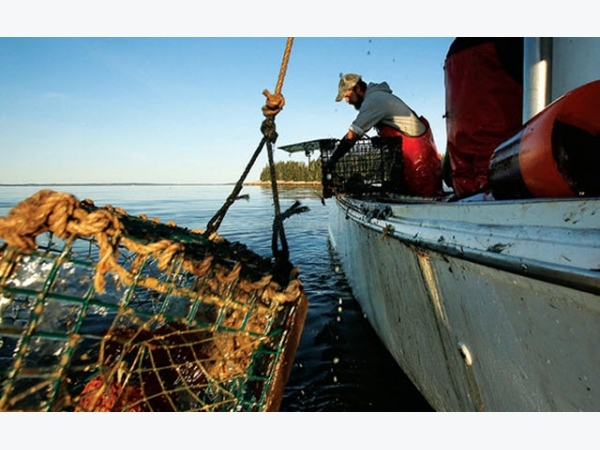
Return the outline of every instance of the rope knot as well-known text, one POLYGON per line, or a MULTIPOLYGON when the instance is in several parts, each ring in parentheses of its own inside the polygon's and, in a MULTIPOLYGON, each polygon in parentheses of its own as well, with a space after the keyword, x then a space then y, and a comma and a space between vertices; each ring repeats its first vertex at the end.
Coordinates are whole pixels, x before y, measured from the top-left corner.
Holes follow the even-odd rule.
POLYGON ((262 108, 263 115, 268 118, 273 117, 279 113, 283 108, 285 104, 285 100, 283 96, 279 93, 271 94, 268 89, 263 90, 263 94, 266 98, 266 104, 262 108))
POLYGON ((261 127, 261 131, 270 143, 275 143, 278 137, 278 133, 276 132, 276 128, 274 120, 274 117, 268 117, 262 122, 261 127))

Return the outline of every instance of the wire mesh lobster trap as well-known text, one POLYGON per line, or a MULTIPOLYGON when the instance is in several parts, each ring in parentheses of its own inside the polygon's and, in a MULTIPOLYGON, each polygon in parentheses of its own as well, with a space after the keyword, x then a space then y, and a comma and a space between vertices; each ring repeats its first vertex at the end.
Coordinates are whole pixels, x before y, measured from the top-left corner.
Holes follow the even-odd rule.
POLYGON ((201 232, 130 215, 112 206, 96 207, 91 200, 80 201, 70 195, 43 189, 13 208, 7 217, 0 217, 0 411, 265 411, 278 409, 300 337, 308 305, 302 286, 296 274, 280 280, 270 259, 259 256, 240 243, 232 243, 214 234, 208 237, 201 232))
MULTIPOLYGON (((328 198, 336 194, 347 194, 355 196, 382 193, 403 193, 405 189, 405 182, 400 137, 387 138, 377 137, 368 137, 358 140, 346 155, 341 158, 330 172, 324 171, 322 180, 324 197, 328 198)), ((326 167, 334 152, 339 144, 340 140, 319 140, 319 147, 321 154, 322 167, 326 167)))

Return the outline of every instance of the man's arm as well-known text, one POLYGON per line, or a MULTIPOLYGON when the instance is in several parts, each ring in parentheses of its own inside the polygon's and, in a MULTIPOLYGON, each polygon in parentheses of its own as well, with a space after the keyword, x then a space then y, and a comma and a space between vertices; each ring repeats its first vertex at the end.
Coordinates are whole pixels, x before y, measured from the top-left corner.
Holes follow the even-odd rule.
POLYGON ((350 129, 345 136, 341 139, 336 149, 331 156, 328 165, 331 170, 339 160, 353 147, 357 140, 358 140, 359 136, 350 129))
POLYGON ((331 187, 325 180, 332 181, 332 173, 336 164, 353 146, 358 139, 359 138, 357 134, 350 130, 340 141, 337 147, 327 162, 322 168, 323 183, 324 189, 324 198, 330 198, 333 192, 331 187))

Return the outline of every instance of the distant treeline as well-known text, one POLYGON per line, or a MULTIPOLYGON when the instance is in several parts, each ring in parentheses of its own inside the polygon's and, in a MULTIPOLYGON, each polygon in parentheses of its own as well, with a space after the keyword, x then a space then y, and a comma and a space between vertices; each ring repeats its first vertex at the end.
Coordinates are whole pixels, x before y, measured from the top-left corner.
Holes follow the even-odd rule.
MULTIPOLYGON (((321 182, 321 160, 319 158, 311 161, 307 164, 302 162, 291 161, 281 162, 276 162, 275 165, 276 180, 281 181, 308 182, 321 182)), ((267 182, 271 181, 270 169, 268 165, 262 170, 260 177, 260 182, 267 182)))

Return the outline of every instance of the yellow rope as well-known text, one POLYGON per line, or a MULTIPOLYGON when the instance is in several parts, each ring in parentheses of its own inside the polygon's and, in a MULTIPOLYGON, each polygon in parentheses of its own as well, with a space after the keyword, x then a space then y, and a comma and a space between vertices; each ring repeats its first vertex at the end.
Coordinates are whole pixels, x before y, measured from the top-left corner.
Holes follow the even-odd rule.
POLYGON ((293 42, 293 38, 287 38, 287 41, 280 70, 277 84, 275 94, 271 94, 267 89, 263 90, 263 94, 267 97, 266 103, 262 108, 265 119, 260 127, 263 134, 263 138, 254 153, 229 197, 216 214, 211 218, 206 227, 205 236, 210 236, 217 231, 229 208, 237 199, 247 176, 263 148, 265 144, 269 145, 276 140, 277 136, 275 129, 274 118, 281 110, 286 103, 281 93, 293 42))
POLYGON ((286 44, 286 48, 284 52, 284 55, 279 75, 278 81, 275 92, 276 94, 280 94, 282 89, 283 83, 285 76, 293 42, 293 38, 288 38, 286 44))
POLYGON ((272 117, 279 113, 285 104, 285 100, 281 93, 283 83, 285 76, 293 42, 293 38, 288 38, 287 40, 278 80, 274 94, 271 94, 266 88, 263 92, 267 99, 266 104, 262 107, 263 115, 266 117, 272 117))

